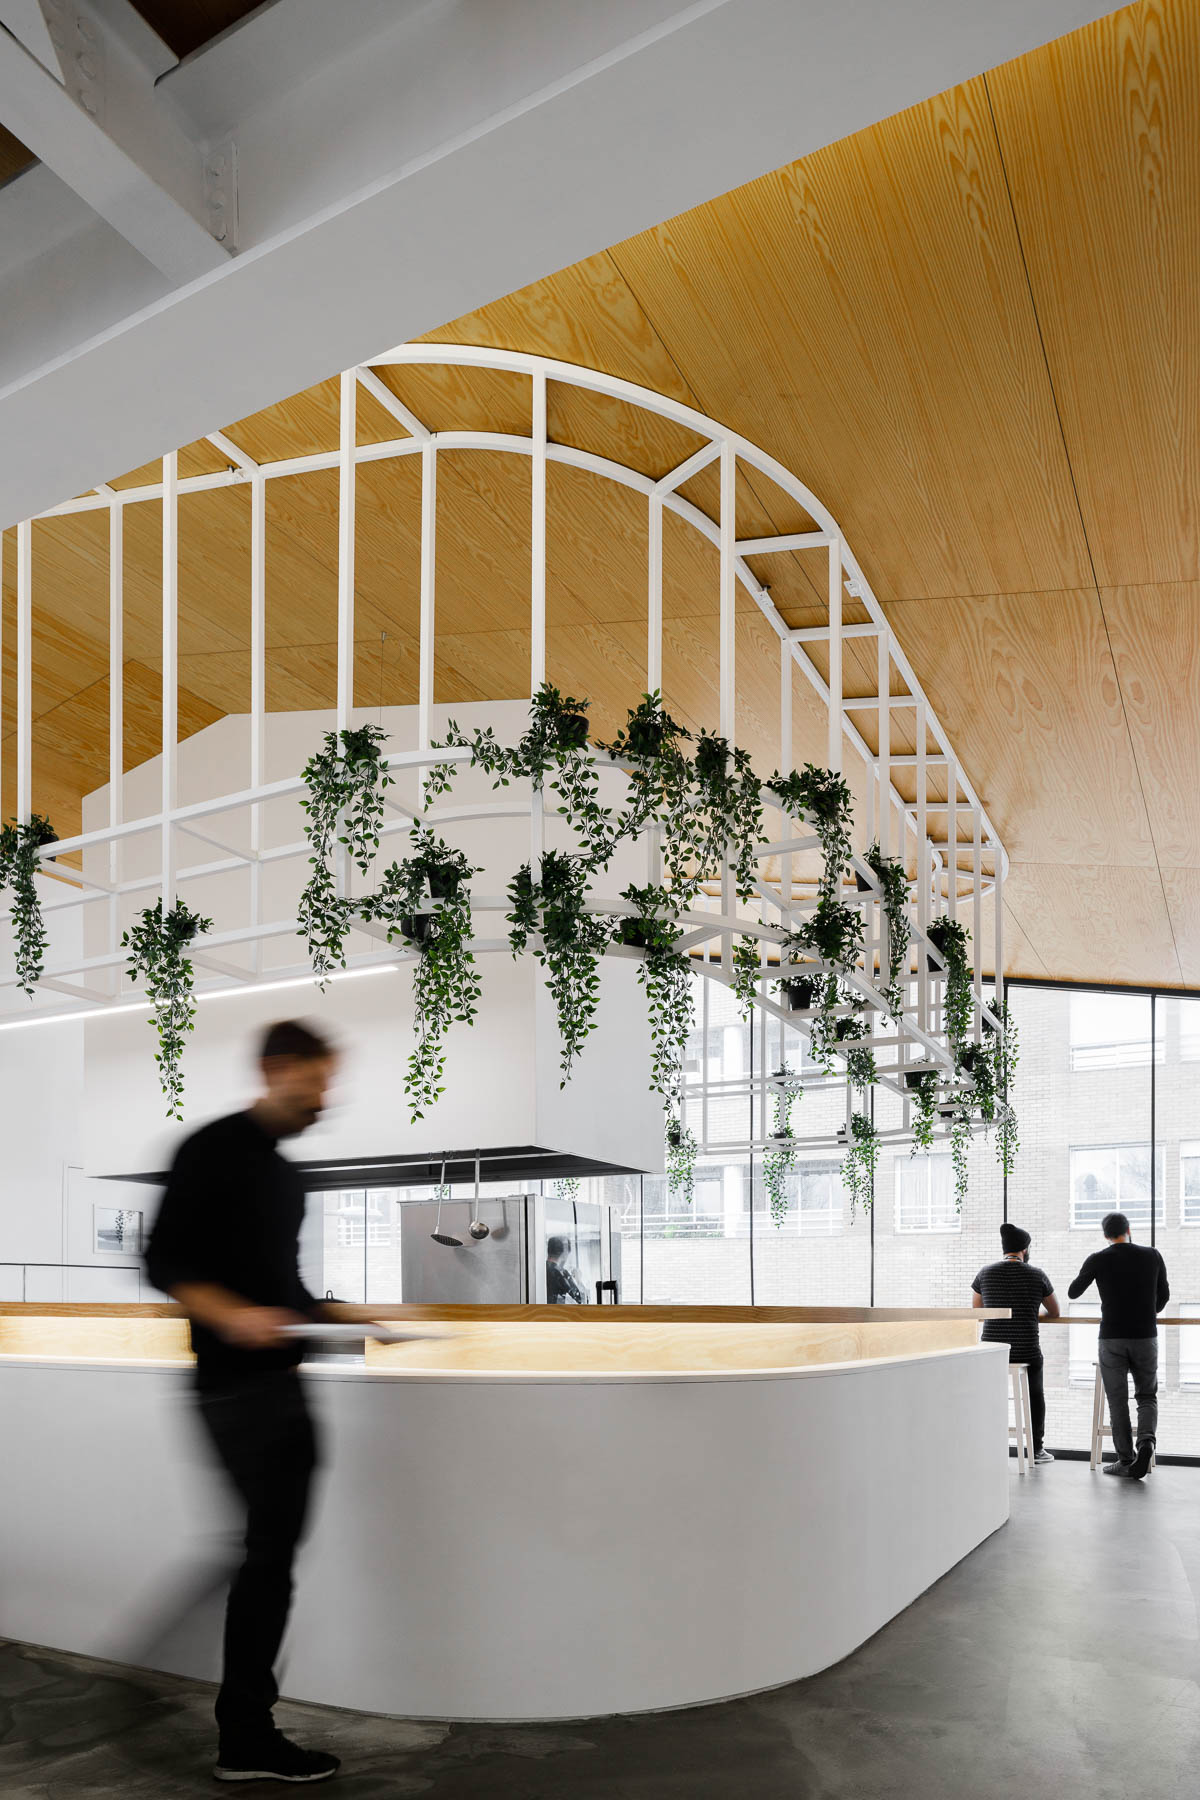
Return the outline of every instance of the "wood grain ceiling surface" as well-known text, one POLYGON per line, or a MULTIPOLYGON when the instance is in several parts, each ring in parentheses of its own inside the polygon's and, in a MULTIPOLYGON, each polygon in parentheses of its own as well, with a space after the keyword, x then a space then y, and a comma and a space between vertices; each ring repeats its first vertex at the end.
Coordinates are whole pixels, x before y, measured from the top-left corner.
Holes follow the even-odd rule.
MULTIPOLYGON (((1200 710, 1197 689, 1200 173, 1200 10, 1186 0, 1143 2, 433 332, 433 341, 492 344, 604 368, 722 418, 794 469, 839 517, 1012 857, 1006 935, 1014 971, 1121 981, 1200 982, 1200 710)), ((438 459, 437 700, 527 694, 528 463, 474 450, 438 459)), ((645 680, 645 506, 640 497, 557 465, 550 469, 547 599, 549 678, 592 699, 600 730, 612 729, 645 680)), ((107 589, 104 521, 80 517, 35 527, 36 791, 71 827, 81 793, 103 779, 107 589)), ((330 472, 268 483, 268 705, 331 706, 335 683, 337 476, 330 472)), ((249 703, 248 494, 233 487, 185 499, 181 508, 181 731, 249 703)), ((415 701, 419 468, 407 458, 359 469, 356 702, 415 701)), ((692 726, 716 723, 716 557, 713 548, 667 516, 663 670, 666 701, 692 726)), ((521 376, 385 367, 379 378, 437 429, 528 430, 529 382, 521 376)), ((600 397, 551 386, 549 434, 661 475, 696 447, 691 433, 600 397)), ((151 504, 126 509, 126 653, 146 693, 159 681, 158 520, 151 504)), ((778 645, 745 596, 738 619, 739 734, 767 772, 777 761, 778 645)), ((337 446, 338 384, 330 381, 227 429, 250 455, 270 460, 337 446)), ((823 572, 816 558, 799 553, 755 564, 790 625, 820 621, 823 572)), ((739 486, 739 533, 802 529, 808 522, 771 483, 748 471, 739 486)), ((4 558, 4 807, 11 807, 13 534, 4 558)), ((824 722, 807 683, 797 674, 793 760, 823 759, 824 722)), ((404 437, 397 419, 360 390, 359 441, 404 437)), ((126 764, 154 753, 156 729, 133 702, 126 724, 126 764)), ((874 692, 874 647, 847 644, 847 690, 874 692)), ((222 455, 205 443, 181 451, 180 471, 221 467, 222 455)), ((684 491, 712 514, 717 472, 708 469, 684 491)), ((896 748, 912 748, 912 720, 895 718, 896 748)), ((118 482, 155 480, 154 466, 118 482)))

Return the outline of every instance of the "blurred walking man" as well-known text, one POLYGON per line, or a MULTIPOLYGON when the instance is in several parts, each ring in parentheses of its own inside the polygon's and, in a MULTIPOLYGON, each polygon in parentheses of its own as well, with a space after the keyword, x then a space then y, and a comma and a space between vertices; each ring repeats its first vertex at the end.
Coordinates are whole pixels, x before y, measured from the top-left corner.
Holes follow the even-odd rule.
POLYGON ((1169 1302, 1170 1292, 1164 1261, 1157 1249, 1131 1242, 1129 1219, 1115 1211, 1104 1218, 1101 1229, 1108 1242, 1107 1248, 1088 1257, 1067 1291, 1071 1299, 1079 1298, 1095 1280, 1102 1304, 1098 1354, 1117 1458, 1104 1466, 1104 1474, 1142 1479, 1149 1473, 1154 1453, 1157 1425, 1157 1315, 1169 1302), (1128 1381, 1132 1374, 1137 1407, 1137 1436, 1136 1453, 1131 1428, 1128 1381))
POLYGON ((1039 1316, 1055 1320, 1061 1313, 1051 1280, 1042 1269, 1029 1264, 1030 1233, 1007 1221, 1001 1225, 1002 1259, 981 1269, 972 1285, 974 1307, 1010 1308, 1012 1317, 1007 1320, 988 1320, 983 1323, 982 1340, 1008 1344, 1010 1363, 1023 1363, 1027 1366, 1035 1464, 1049 1464, 1055 1459, 1043 1444, 1046 1411, 1044 1391, 1044 1361, 1040 1345, 1039 1316))
POLYGON ((232 1581, 226 1610, 223 1677, 216 1704, 220 1744, 215 1776, 222 1781, 322 1781, 337 1773, 337 1757, 300 1748, 273 1727, 272 1709, 278 1694, 274 1670, 290 1607, 293 1557, 303 1531, 318 1452, 299 1370, 302 1341, 283 1334, 283 1327, 321 1318, 347 1318, 348 1310, 324 1306, 305 1290, 298 1273, 298 1242, 306 1195, 295 1170, 277 1151, 278 1141, 306 1130, 320 1116, 335 1060, 330 1044, 306 1025, 287 1021, 268 1028, 259 1051, 263 1092, 249 1109, 208 1124, 183 1142, 172 1169, 146 1254, 149 1279, 183 1307, 190 1321, 199 1412, 219 1458, 246 1511, 245 1560, 232 1581))

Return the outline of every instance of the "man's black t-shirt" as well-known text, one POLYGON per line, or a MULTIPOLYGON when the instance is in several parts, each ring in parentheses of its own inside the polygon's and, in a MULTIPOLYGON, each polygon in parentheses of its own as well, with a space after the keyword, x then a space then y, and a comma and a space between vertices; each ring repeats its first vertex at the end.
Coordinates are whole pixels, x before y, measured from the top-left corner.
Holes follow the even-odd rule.
POLYGON ((1010 1350, 1010 1362, 1029 1362, 1041 1352, 1038 1320, 1042 1300, 1053 1292, 1053 1284, 1043 1270, 1033 1265, 1002 1259, 981 1269, 972 1283, 973 1290, 980 1294, 985 1307, 1010 1308, 1013 1316, 1008 1320, 985 1320, 982 1331, 982 1341, 1008 1344, 1010 1350))
MULTIPOLYGON (((313 1315, 319 1304, 300 1282, 297 1246, 306 1198, 296 1170, 277 1152, 277 1141, 246 1111, 219 1119, 197 1131, 181 1146, 170 1174, 146 1253, 147 1273, 154 1286, 165 1292, 184 1282, 214 1283, 253 1303, 313 1315)), ((302 1343, 294 1340, 263 1351, 235 1347, 196 1322, 190 1328, 199 1384, 205 1387, 298 1365, 302 1356, 302 1343)))
POLYGON ((1156 1248, 1119 1241, 1088 1257, 1067 1291, 1072 1300, 1079 1298, 1095 1280, 1101 1299, 1100 1338, 1148 1338, 1157 1336, 1157 1314, 1168 1304, 1170 1293, 1164 1261, 1156 1248))

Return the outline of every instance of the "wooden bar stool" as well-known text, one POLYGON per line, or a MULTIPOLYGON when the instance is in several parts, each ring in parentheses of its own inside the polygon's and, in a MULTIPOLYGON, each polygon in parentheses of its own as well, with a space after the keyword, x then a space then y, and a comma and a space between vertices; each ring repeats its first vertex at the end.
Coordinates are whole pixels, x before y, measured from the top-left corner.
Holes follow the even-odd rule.
MULTIPOLYGON (((1097 1361, 1094 1366, 1095 1372, 1093 1408, 1093 1418, 1090 1459, 1090 1470, 1095 1471, 1103 1462, 1104 1438, 1112 1436, 1111 1427, 1107 1421, 1106 1398, 1100 1365, 1097 1361)), ((1152 1454, 1151 1467, 1155 1466, 1156 1459, 1152 1454)))
POLYGON ((1010 1368, 1010 1381, 1015 1423, 1009 1426, 1008 1437, 1016 1439, 1018 1474, 1024 1476, 1028 1468, 1034 1466, 1033 1459, 1034 1452, 1028 1374, 1028 1366, 1023 1363, 1011 1363, 1010 1368))

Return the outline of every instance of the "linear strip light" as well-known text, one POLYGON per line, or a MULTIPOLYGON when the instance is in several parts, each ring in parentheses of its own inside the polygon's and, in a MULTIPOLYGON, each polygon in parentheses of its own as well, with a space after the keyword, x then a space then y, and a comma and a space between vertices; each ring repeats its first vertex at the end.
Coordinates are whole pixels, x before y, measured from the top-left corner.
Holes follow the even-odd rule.
MULTIPOLYGON (((0 1032, 83 1022, 98 1018, 130 1013, 145 1013, 151 1011, 150 1002, 130 1001, 96 1006, 78 1011, 0 1020, 0 1032)), ((237 986, 211 989, 197 993, 195 997, 199 1004, 240 995, 319 986, 318 978, 312 975, 265 982, 251 982, 237 986)), ((368 968, 331 972, 325 978, 329 983, 393 973, 404 965, 387 963, 368 968)))

